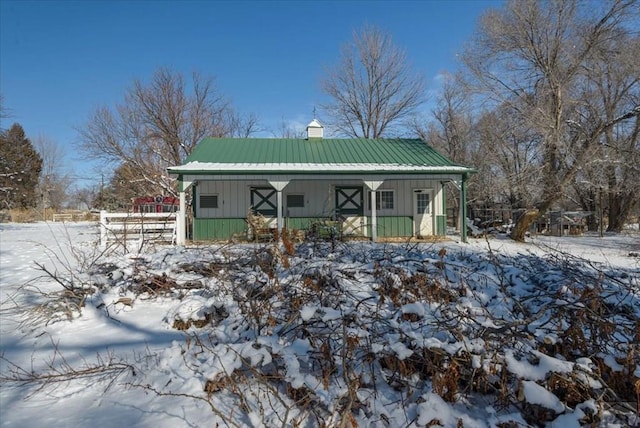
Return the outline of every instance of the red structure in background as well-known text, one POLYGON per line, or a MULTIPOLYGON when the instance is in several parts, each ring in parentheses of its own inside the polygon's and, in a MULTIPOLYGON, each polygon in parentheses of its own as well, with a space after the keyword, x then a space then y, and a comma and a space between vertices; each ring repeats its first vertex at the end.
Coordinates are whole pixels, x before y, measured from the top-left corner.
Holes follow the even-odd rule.
POLYGON ((179 199, 171 196, 159 196, 151 196, 132 198, 133 208, 134 213, 164 213, 175 212, 179 210, 179 199))

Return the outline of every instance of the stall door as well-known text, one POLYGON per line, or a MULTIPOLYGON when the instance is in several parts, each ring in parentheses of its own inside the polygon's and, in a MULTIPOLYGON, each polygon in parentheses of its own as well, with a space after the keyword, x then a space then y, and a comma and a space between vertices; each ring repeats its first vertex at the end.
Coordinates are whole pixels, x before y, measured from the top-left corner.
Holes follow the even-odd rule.
POLYGON ((335 191, 336 211, 336 215, 342 222, 342 233, 345 235, 366 235, 366 218, 364 215, 364 193, 362 187, 336 187, 335 191))
POLYGON ((277 215, 277 194, 275 189, 271 188, 251 188, 251 205, 254 212, 261 214, 266 217, 272 217, 277 215))
POLYGON ((432 194, 431 190, 425 189, 414 189, 413 194, 414 220, 414 228, 416 236, 428 236, 433 235, 433 219, 432 194))

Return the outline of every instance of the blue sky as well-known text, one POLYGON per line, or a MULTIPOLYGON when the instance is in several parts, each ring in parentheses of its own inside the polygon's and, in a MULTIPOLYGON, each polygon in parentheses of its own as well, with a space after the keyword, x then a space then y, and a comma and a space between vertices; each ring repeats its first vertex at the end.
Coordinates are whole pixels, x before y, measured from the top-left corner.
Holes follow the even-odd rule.
POLYGON ((2 128, 19 121, 29 137, 44 136, 67 148, 66 167, 86 183, 99 176, 95 167, 85 162, 73 147, 78 135, 73 127, 81 126, 95 108, 105 105, 111 107, 122 101, 123 95, 134 79, 148 80, 158 67, 167 67, 187 75, 194 71, 215 78, 218 89, 229 98, 238 112, 258 114, 263 126, 274 131, 282 121, 305 125, 312 119, 313 107, 325 101, 319 83, 325 67, 338 62, 341 45, 351 40, 353 31, 370 23, 391 34, 396 44, 405 50, 414 68, 425 75, 428 90, 435 93, 438 88, 438 75, 458 69, 456 55, 473 33, 478 17, 490 7, 499 7, 502 2, 485 0, 419 1, 156 1, 28 1, 0 0, 0 92, 13 117, 3 120, 2 128))

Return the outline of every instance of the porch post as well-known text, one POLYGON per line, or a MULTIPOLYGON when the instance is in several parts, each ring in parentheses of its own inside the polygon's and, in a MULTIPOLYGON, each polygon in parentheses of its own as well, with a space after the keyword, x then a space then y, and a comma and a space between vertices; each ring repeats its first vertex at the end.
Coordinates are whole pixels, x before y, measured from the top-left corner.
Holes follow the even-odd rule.
MULTIPOLYGON (((448 216, 447 201, 447 197, 446 182, 442 181, 440 183, 440 192, 442 200, 441 208, 442 210, 442 215, 444 218, 444 223, 442 231, 442 236, 447 236, 447 228, 448 222, 447 220, 448 216)), ((437 228, 438 222, 436 219, 436 230, 437 228)), ((437 233, 439 232, 437 229, 437 233)))
POLYGON ((377 242, 377 221, 376 198, 376 192, 379 187, 383 184, 383 180, 373 181, 364 181, 364 183, 371 192, 371 238, 372 242, 377 242))
POLYGON ((276 190, 277 204, 277 224, 278 232, 281 233, 283 228, 284 221, 283 220, 283 205, 282 190, 289 184, 289 180, 284 181, 272 180, 268 180, 269 184, 276 190))
POLYGON ((180 175, 178 179, 179 200, 180 202, 178 215, 176 219, 176 245, 184 245, 186 242, 186 190, 195 182, 191 181, 183 181, 180 175))
POLYGON ((467 237, 467 221, 466 198, 466 188, 467 174, 463 174, 462 177, 460 191, 460 209, 461 223, 460 221, 461 227, 461 236, 462 242, 466 243, 468 242, 467 237))
POLYGON ((376 190, 371 190, 371 238, 372 242, 377 242, 377 223, 376 190))
POLYGON ((283 228, 283 207, 282 194, 282 190, 276 190, 277 194, 276 193, 277 199, 277 228, 279 233, 281 233, 283 228))

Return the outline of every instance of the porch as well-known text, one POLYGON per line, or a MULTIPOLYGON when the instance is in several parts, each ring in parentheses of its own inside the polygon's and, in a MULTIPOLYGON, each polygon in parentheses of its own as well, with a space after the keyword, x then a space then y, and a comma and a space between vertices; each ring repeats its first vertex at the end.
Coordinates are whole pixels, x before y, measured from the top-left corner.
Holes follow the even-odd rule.
POLYGON ((193 203, 192 239, 197 241, 222 240, 243 236, 251 239, 253 234, 247 220, 250 211, 264 218, 263 229, 302 231, 306 234, 327 234, 327 224, 334 228, 340 237, 358 237, 372 239, 423 237, 445 235, 447 230, 446 202, 443 179, 453 180, 453 177, 405 177, 383 178, 376 180, 346 180, 341 177, 325 178, 296 177, 286 181, 260 180, 200 180, 192 182, 189 187, 193 203))

